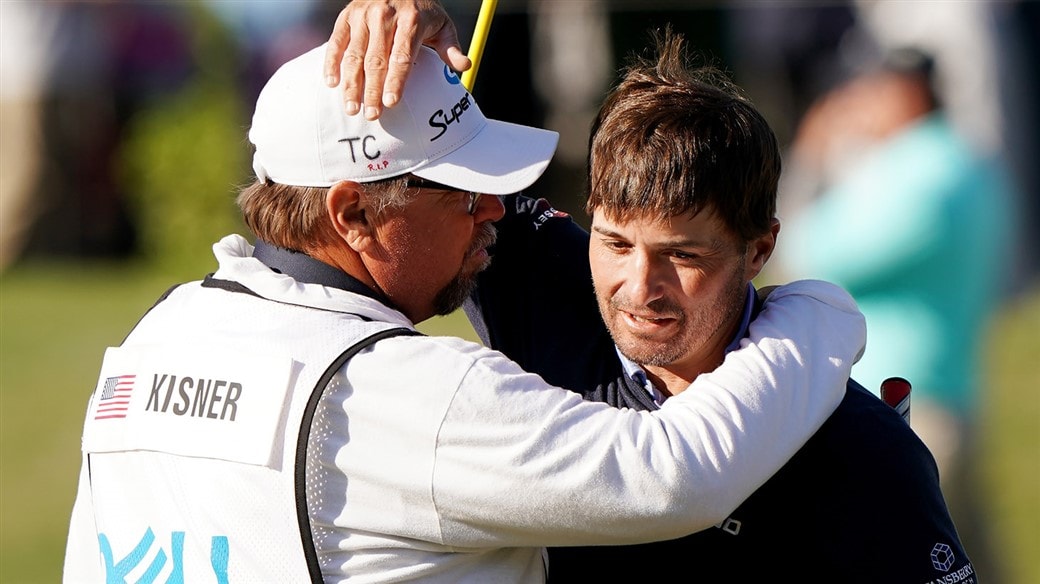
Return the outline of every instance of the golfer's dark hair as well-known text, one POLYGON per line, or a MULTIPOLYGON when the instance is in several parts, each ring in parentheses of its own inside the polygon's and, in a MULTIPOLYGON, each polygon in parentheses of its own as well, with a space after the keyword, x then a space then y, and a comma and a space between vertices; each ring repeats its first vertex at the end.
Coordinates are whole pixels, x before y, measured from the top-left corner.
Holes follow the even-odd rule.
POLYGON ((609 93, 594 122, 590 138, 586 210, 590 213, 603 213, 615 220, 627 221, 639 217, 666 217, 712 211, 738 236, 748 241, 767 232, 775 215, 777 189, 781 168, 779 146, 772 130, 741 89, 713 66, 691 67, 682 36, 669 30, 654 34, 657 56, 653 59, 637 58, 626 70, 621 82, 609 93))

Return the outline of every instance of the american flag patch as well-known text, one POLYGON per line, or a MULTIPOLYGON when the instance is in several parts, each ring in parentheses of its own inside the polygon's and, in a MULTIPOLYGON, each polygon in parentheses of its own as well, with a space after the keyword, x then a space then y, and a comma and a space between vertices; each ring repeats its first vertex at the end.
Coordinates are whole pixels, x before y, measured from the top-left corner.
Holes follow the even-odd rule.
POLYGON ((95 414, 95 420, 120 418, 126 418, 131 395, 134 388, 135 375, 123 375, 115 377, 106 378, 95 414))

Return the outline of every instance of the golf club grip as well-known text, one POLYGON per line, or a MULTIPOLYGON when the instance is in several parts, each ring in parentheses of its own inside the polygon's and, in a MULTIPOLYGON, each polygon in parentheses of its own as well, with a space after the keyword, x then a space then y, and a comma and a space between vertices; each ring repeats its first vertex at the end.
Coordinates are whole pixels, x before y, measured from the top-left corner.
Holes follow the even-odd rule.
POLYGON ((900 377, 890 377, 883 381, 880 388, 881 399, 890 406, 894 408, 904 419, 909 425, 910 421, 910 399, 912 387, 909 381, 900 377))

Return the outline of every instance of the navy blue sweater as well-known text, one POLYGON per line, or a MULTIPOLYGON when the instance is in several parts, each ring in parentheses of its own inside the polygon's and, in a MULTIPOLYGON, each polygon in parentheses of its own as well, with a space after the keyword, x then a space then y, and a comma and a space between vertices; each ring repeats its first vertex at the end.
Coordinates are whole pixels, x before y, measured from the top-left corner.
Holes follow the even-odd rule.
MULTIPOLYGON (((554 583, 616 580, 620 570, 635 570, 650 580, 673 574, 681 581, 712 582, 759 582, 763 581, 909 583, 976 583, 977 577, 957 534, 940 491, 936 466, 929 451, 897 413, 851 379, 844 400, 824 425, 787 464, 718 527, 670 541, 630 546, 550 548, 549 579, 554 583)), ((594 296, 588 262, 588 234, 567 216, 554 211, 546 201, 514 196, 505 198, 507 216, 498 223, 500 241, 493 250, 493 266, 482 274, 469 314, 483 340, 551 383, 579 392, 587 399, 640 410, 657 408, 647 392, 624 374, 611 338, 600 318, 594 296)))

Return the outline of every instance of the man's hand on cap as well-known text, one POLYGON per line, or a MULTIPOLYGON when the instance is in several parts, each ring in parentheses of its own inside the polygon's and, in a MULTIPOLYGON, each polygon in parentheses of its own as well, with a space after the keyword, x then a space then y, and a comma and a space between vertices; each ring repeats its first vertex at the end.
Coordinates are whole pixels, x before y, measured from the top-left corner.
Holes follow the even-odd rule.
POLYGON ((460 47, 455 27, 442 6, 434 0, 353 0, 340 12, 326 49, 325 66, 326 83, 334 87, 343 79, 345 108, 349 116, 358 113, 363 104, 366 119, 374 120, 381 115, 383 106, 391 107, 399 101, 416 52, 421 44, 425 44, 435 49, 445 63, 457 71, 466 71, 472 64, 460 47))

